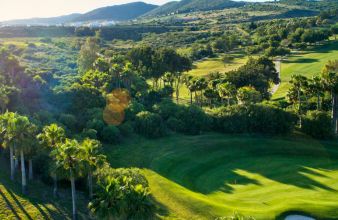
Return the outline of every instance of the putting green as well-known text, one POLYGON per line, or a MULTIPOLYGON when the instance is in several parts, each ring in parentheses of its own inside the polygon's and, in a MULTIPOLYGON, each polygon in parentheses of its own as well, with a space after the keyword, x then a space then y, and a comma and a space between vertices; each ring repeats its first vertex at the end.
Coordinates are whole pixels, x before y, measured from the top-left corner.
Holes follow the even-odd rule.
POLYGON ((220 216, 228 216, 235 212, 261 219, 274 219, 287 211, 300 211, 323 218, 338 218, 338 158, 338 143, 327 142, 323 143, 311 139, 291 138, 273 138, 242 136, 227 136, 219 134, 208 134, 199 136, 173 136, 155 140, 145 140, 141 138, 106 151, 113 166, 120 167, 138 167, 142 169, 149 181, 153 197, 161 205, 162 210, 159 214, 170 218, 187 219, 213 219, 220 216))

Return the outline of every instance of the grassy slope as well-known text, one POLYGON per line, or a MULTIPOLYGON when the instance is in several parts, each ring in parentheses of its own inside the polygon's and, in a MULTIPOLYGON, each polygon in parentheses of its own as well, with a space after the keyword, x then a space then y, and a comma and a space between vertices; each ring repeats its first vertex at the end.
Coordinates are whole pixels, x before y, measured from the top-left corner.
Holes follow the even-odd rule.
MULTIPOLYGON (((205 59, 201 61, 197 62, 194 63, 194 66, 192 70, 187 73, 188 74, 195 77, 205 77, 209 75, 210 73, 215 72, 225 73, 236 69, 245 64, 248 59, 249 58, 242 53, 240 52, 235 52, 230 54, 234 57, 234 60, 226 64, 225 65, 220 56, 218 57, 205 59)), ((185 85, 182 85, 180 89, 180 98, 186 100, 187 104, 188 103, 190 99, 190 95, 188 90, 185 85)))
POLYGON ((224 64, 220 57, 213 58, 209 58, 194 64, 194 69, 187 73, 190 75, 198 77, 204 77, 213 72, 218 72, 223 73, 234 70, 241 66, 245 64, 247 60, 247 57, 242 54, 238 54, 234 53, 235 54, 230 54, 236 58, 231 62, 227 64, 224 64))
POLYGON ((303 211, 319 217, 333 217, 338 218, 338 206, 337 201, 338 180, 337 143, 321 143, 313 140, 240 136, 228 136, 217 134, 208 134, 199 136, 172 136, 157 140, 147 140, 134 138, 132 142, 116 147, 107 149, 108 156, 113 166, 120 167, 137 167, 142 168, 150 183, 153 196, 164 208, 163 215, 181 219, 213 219, 214 217, 230 215, 235 211, 261 219, 272 219, 287 211, 303 211))
MULTIPOLYGON (((29 195, 22 195, 19 174, 17 173, 18 180, 14 182, 10 181, 9 177, 7 164, 4 164, 3 158, 0 163, 1 170, 0 175, 0 219, 29 219, 33 220, 40 219, 50 219, 63 220, 72 218, 71 211, 71 196, 70 189, 64 190, 60 189, 60 198, 56 199, 52 198, 52 188, 45 185, 37 181, 30 182, 28 186, 29 191, 29 195)), ((86 212, 86 202, 82 193, 78 193, 79 198, 78 202, 79 214, 79 219, 88 219, 86 212)))
POLYGON ((313 76, 320 73, 324 65, 330 60, 337 59, 338 55, 338 41, 333 41, 328 44, 321 46, 315 47, 307 51, 289 56, 288 60, 283 62, 282 67, 282 71, 281 78, 282 82, 279 88, 275 94, 274 93, 273 99, 283 98, 286 95, 289 88, 289 82, 293 74, 300 74, 309 77, 313 76))

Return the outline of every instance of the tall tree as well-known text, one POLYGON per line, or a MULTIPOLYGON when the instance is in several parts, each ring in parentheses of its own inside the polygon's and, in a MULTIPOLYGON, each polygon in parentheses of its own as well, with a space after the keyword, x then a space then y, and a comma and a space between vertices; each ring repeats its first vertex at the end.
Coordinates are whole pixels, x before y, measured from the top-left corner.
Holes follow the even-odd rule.
POLYGON ((105 156, 101 154, 100 153, 101 144, 99 141, 90 139, 86 139, 81 143, 81 147, 83 148, 82 154, 83 153, 82 157, 84 160, 88 178, 88 182, 89 198, 92 199, 93 195, 93 173, 97 167, 98 167, 104 164, 105 160, 105 156))
POLYGON ((325 66, 322 72, 322 77, 324 85, 327 91, 330 92, 332 99, 332 121, 334 133, 336 136, 338 133, 338 60, 333 60, 335 61, 329 61, 325 66))
POLYGON ((27 186, 26 170, 25 163, 25 151, 30 148, 31 140, 33 139, 36 129, 34 125, 30 123, 29 119, 27 117, 19 115, 16 113, 7 112, 0 117, 0 129, 5 146, 9 146, 10 150, 11 179, 14 180, 15 165, 13 159, 15 150, 19 151, 21 162, 22 186, 22 191, 25 195, 27 186))
MULTIPOLYGON (((48 150, 54 150, 60 147, 64 142, 66 137, 65 130, 61 127, 56 124, 52 124, 44 127, 42 131, 37 137, 39 139, 40 143, 44 145, 50 149, 48 150)), ((54 187, 53 192, 54 197, 57 197, 58 190, 57 181, 58 183, 57 176, 57 170, 53 168, 52 174, 54 183, 54 187)))
POLYGON ((97 38, 89 37, 91 38, 87 38, 85 43, 82 45, 79 56, 78 61, 79 72, 82 74, 93 68, 93 65, 97 58, 98 58, 99 48, 98 40, 97 38))
POLYGON ((69 179, 71 183, 72 199, 72 208, 73 220, 77 219, 76 193, 75 179, 79 174, 83 164, 83 159, 81 155, 83 155, 82 150, 82 149, 79 143, 75 140, 66 139, 65 143, 63 144, 59 147, 54 149, 52 153, 55 159, 57 167, 64 170, 69 172, 69 179))
POLYGON ((185 85, 188 89, 190 94, 190 104, 194 103, 193 102, 193 93, 194 93, 196 89, 195 82, 196 81, 192 76, 188 75, 186 75, 183 79, 183 81, 185 85))
POLYGON ((36 130, 35 126, 31 124, 28 118, 23 116, 17 116, 10 124, 9 130, 13 135, 14 136, 17 148, 20 153, 21 164, 22 184, 22 193, 26 195, 27 189, 27 179, 26 175, 25 156, 25 152, 29 149, 32 142, 31 140, 34 138, 34 134, 36 130))
POLYGON ((16 114, 11 112, 6 112, 5 114, 1 115, 0 120, 0 131, 3 141, 4 141, 3 146, 5 147, 9 147, 10 153, 10 168, 11 180, 14 181, 15 170, 14 159, 14 153, 15 149, 14 136, 10 131, 9 127, 12 122, 16 116, 16 114))
POLYGON ((255 89, 254 87, 246 86, 247 87, 243 87, 239 89, 238 88, 237 94, 237 98, 239 103, 242 104, 254 104, 259 102, 262 100, 262 96, 260 92, 255 89))
POLYGON ((308 88, 311 94, 317 98, 317 110, 320 110, 321 108, 321 99, 324 95, 324 86, 320 77, 316 76, 311 79, 310 79, 308 84, 308 88))
POLYGON ((289 88, 288 96, 287 94, 289 100, 295 104, 299 105, 298 106, 297 112, 298 112, 299 119, 299 123, 300 129, 302 126, 302 116, 303 112, 302 99, 305 93, 304 91, 308 84, 308 79, 305 77, 301 75, 293 75, 291 78, 290 84, 292 85, 290 89, 289 88))
POLYGON ((227 105, 230 106, 231 100, 232 99, 236 96, 236 87, 230 83, 229 82, 225 82, 225 83, 218 84, 217 88, 219 93, 219 96, 223 99, 227 99, 227 105))

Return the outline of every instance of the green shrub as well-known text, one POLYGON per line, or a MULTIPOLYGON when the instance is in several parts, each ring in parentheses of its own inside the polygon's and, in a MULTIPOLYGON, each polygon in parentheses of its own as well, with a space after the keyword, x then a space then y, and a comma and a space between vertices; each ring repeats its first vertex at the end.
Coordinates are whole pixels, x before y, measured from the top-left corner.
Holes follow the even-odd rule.
POLYGON ((226 108, 220 108, 215 110, 211 114, 214 119, 214 128, 219 131, 226 133, 251 133, 274 134, 284 134, 292 131, 296 120, 296 117, 292 113, 286 112, 284 110, 271 106, 258 104, 254 105, 237 105, 226 108))
POLYGON ((104 127, 101 134, 102 140, 107 143, 113 144, 115 143, 119 143, 121 138, 120 132, 118 128, 112 125, 111 125, 104 127))
POLYGON ((309 111, 305 117, 303 118, 302 131, 307 134, 315 138, 322 139, 328 139, 333 137, 333 132, 331 119, 330 115, 326 112, 320 111, 309 111))
POLYGON ((210 122, 208 117, 202 109, 196 106, 190 106, 188 107, 183 107, 176 113, 176 117, 182 124, 183 125, 179 125, 180 130, 179 131, 184 133, 186 134, 195 135, 200 134, 202 130, 208 130, 210 122))
POLYGON ((61 114, 59 118, 59 122, 66 126, 66 127, 72 131, 76 131, 77 127, 77 121, 75 116, 71 114, 61 114))
POLYGON ((136 101, 132 101, 129 105, 127 109, 125 111, 125 120, 135 120, 136 116, 139 112, 145 111, 145 109, 144 105, 136 101))
POLYGON ((98 187, 94 199, 89 203, 89 208, 99 219, 105 218, 108 216, 112 219, 136 219, 145 220, 154 218, 154 206, 151 202, 150 197, 150 192, 147 181, 143 175, 136 169, 118 169, 104 168, 99 174, 98 187), (107 215, 107 208, 109 211, 109 215, 107 215))
POLYGON ((124 123, 118 127, 120 131, 123 136, 130 136, 134 131, 133 127, 133 123, 129 121, 128 121, 124 123))
POLYGON ((105 124, 102 119, 97 119, 95 118, 91 120, 86 123, 86 128, 89 129, 93 129, 99 132, 100 134, 105 126, 105 124))
POLYGON ((82 135, 84 138, 97 139, 97 134, 98 132, 94 129, 84 129, 82 133, 82 135))
POLYGON ((170 128, 172 131, 179 132, 184 130, 184 125, 182 121, 174 117, 170 117, 167 121, 167 125, 169 129, 170 128))
POLYGON ((55 123, 56 121, 53 114, 47 111, 43 110, 40 111, 38 111, 35 115, 34 113, 34 118, 39 121, 43 125, 52 124, 50 123, 55 123))
POLYGON ((172 100, 166 99, 159 103, 154 105, 153 108, 154 112, 159 114, 164 120, 168 120, 171 117, 176 115, 177 113, 182 107, 172 102, 172 100))
POLYGON ((155 113, 153 113, 146 111, 145 111, 138 113, 136 116, 135 127, 135 131, 140 134, 146 137, 151 138, 155 138, 163 136, 165 133, 165 127, 162 119, 160 115, 155 113))

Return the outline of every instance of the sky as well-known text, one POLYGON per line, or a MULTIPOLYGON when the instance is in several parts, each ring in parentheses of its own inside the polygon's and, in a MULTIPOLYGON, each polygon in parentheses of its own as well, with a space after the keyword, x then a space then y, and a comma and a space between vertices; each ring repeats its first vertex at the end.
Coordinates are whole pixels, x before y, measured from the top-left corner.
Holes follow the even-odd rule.
MULTIPOLYGON (((0 21, 37 17, 51 17, 70 14, 73 13, 81 13, 85 12, 101 7, 121 4, 138 1, 139 0, 0 0, 0 21)), ((170 1, 171 0, 141 0, 147 3, 151 3, 153 4, 160 5, 170 1)))
MULTIPOLYGON (((161 5, 173 0, 0 0, 0 21, 3 21, 17 19, 21 19, 39 17, 52 17, 71 14, 74 13, 82 13, 87 12, 100 7, 123 4, 132 2, 141 1, 152 4, 161 5)), ((246 0, 249 1, 263 1, 261 0, 246 0)))

